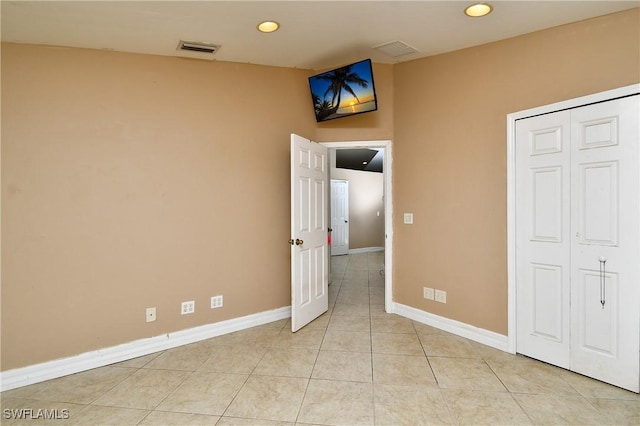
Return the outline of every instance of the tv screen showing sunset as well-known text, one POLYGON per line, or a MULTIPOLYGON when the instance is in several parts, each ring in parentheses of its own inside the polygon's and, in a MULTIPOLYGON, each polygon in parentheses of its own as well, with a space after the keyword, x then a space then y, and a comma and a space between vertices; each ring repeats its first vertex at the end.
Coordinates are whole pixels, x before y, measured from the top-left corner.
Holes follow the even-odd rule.
POLYGON ((325 121, 371 111, 378 110, 372 71, 371 61, 367 59, 350 65, 345 66, 310 77, 309 82, 317 122, 325 121))

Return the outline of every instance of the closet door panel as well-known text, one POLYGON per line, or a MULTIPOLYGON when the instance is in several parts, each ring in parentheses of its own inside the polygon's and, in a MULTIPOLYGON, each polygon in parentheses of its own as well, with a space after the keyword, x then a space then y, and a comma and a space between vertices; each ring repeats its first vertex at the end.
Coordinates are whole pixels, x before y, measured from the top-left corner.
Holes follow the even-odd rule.
POLYGON ((618 241, 619 204, 618 199, 618 161, 602 161, 598 162, 577 165, 577 187, 579 199, 575 206, 578 210, 578 229, 576 236, 579 243, 612 246, 616 246, 618 241))
POLYGON ((577 108, 571 111, 571 187, 571 234, 571 370, 638 392, 639 388, 640 346, 640 155, 639 96, 630 97, 577 108))
POLYGON ((516 125, 517 138, 516 151, 516 220, 519 225, 516 232, 517 298, 517 351, 522 354, 567 368, 570 362, 570 312, 569 308, 570 296, 570 237, 569 230, 570 175, 569 111, 562 111, 519 121, 516 125))

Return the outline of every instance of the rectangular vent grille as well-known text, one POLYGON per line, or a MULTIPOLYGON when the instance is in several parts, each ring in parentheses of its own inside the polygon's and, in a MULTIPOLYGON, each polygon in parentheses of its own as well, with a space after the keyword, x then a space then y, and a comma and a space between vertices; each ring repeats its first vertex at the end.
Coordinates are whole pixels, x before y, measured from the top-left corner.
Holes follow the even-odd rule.
POLYGON ((196 52, 211 54, 215 54, 215 53, 220 47, 220 46, 212 44, 196 42, 192 42, 181 40, 178 46, 178 50, 182 50, 196 52))
POLYGON ((401 41, 394 41, 371 47, 387 55, 395 58, 419 52, 418 50, 411 46, 401 41))

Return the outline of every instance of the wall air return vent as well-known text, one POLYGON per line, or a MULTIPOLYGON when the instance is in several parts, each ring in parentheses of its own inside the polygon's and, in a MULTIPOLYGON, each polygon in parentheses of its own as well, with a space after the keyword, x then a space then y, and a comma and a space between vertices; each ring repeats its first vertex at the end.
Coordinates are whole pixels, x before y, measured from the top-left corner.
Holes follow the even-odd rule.
POLYGON ((210 43, 193 42, 181 40, 179 43, 177 50, 181 50, 202 53, 211 54, 215 54, 220 47, 219 45, 209 44, 210 43))

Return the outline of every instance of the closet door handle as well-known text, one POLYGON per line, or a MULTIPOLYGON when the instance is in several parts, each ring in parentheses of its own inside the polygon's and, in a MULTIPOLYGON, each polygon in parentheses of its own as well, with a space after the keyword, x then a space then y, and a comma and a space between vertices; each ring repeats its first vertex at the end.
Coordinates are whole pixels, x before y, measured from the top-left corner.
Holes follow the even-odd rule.
POLYGON ((606 263, 607 259, 603 256, 599 257, 600 266, 599 270, 600 286, 600 302, 603 310, 606 302, 606 263))

